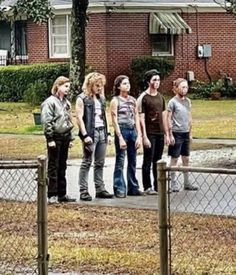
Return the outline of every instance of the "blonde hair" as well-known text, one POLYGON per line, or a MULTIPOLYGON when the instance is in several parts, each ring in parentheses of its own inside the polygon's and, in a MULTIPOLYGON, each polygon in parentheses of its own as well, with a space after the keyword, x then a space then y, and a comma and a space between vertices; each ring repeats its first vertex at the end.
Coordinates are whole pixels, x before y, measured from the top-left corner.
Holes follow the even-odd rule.
POLYGON ((173 92, 176 93, 177 89, 178 89, 180 84, 183 82, 189 82, 185 79, 183 78, 179 78, 173 81, 173 92))
POLYGON ((100 73, 96 72, 93 72, 86 75, 82 88, 82 89, 86 95, 91 96, 92 92, 92 88, 95 83, 99 82, 103 85, 103 89, 101 90, 101 94, 104 95, 104 87, 106 83, 106 79, 104 75, 100 73))
POLYGON ((55 81, 52 87, 51 92, 54 96, 57 92, 59 87, 60 86, 68 82, 70 82, 69 78, 63 76, 59 76, 55 81))

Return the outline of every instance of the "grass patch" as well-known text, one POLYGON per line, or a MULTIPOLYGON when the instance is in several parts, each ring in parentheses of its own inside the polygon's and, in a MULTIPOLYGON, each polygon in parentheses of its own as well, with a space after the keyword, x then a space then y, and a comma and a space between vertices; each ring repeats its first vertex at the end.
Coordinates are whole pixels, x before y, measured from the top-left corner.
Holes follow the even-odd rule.
MULTIPOLYGON (((56 272, 87 272, 95 274, 159 274, 159 232, 157 211, 88 206, 74 204, 72 205, 50 205, 48 215, 49 239, 48 239, 50 259, 49 266, 56 272)), ((206 274, 210 275, 221 274, 236 274, 236 260, 235 256, 236 250, 234 237, 235 231, 235 219, 231 218, 205 215, 183 214, 176 214, 171 217, 172 223, 172 274, 191 274, 198 275, 206 274)), ((35 225, 30 214, 27 219, 21 219, 25 209, 25 204, 15 204, 9 203, 8 212, 0 211, 1 228, 0 233, 1 238, 11 243, 15 257, 11 264, 16 264, 16 259, 20 258, 29 259, 30 239, 34 239, 32 227, 36 233, 35 225), (28 237, 21 239, 21 247, 27 248, 20 250, 14 247, 20 243, 14 240, 19 238, 19 227, 20 235, 28 237), (18 222, 14 227, 8 228, 13 216, 18 222), (9 232, 6 239, 6 232, 9 232), (17 206, 18 211, 14 211, 17 206)), ((2 244, 1 249, 2 256, 6 248, 2 244)), ((37 207, 31 204, 31 209, 35 212, 37 207)), ((36 251, 32 242, 32 254, 36 251)))
MULTIPOLYGON (((4 103, 0 103, 0 113, 1 117, 0 124, 0 134, 13 134, 15 135, 1 135, 0 144, 1 149, 0 156, 1 159, 34 159, 39 155, 46 154, 46 146, 44 136, 38 137, 38 135, 42 134, 42 126, 35 126, 32 113, 33 108, 24 103, 4 103), (17 136, 16 134, 21 134, 17 136)), ((235 100, 214 101, 206 100, 192 100, 193 109, 193 136, 205 138, 209 137, 232 138, 236 138, 236 121, 235 100)), ((78 130, 76 125, 74 130, 75 141, 74 145, 69 154, 69 158, 80 158, 82 154, 81 142, 77 134, 78 130)), ((196 143, 192 143, 192 150, 203 149, 208 149, 219 148, 219 145, 196 143)), ((107 147, 107 155, 112 157, 115 153, 114 143, 113 145, 107 147)), ((73 114, 74 124, 76 124, 74 111, 73 114)), ((142 154, 142 148, 137 152, 142 154)))

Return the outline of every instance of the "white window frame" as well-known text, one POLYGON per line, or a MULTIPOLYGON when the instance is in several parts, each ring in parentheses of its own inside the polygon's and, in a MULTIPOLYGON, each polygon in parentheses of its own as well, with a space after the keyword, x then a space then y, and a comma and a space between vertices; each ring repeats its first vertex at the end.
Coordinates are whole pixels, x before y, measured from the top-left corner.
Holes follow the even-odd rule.
MULTIPOLYGON (((158 36, 158 34, 154 35, 152 35, 153 37, 151 37, 152 54, 152 56, 174 56, 174 35, 170 35, 170 51, 166 52, 162 51, 163 52, 158 51, 154 48, 154 44, 155 42, 153 41, 154 39, 154 36, 158 36)), ((166 34, 167 35, 169 36, 169 34, 166 34)), ((164 35, 165 35, 165 34, 161 34, 164 35)))
POLYGON ((48 23, 49 33, 49 58, 70 58, 71 53, 70 50, 70 27, 71 29, 70 20, 70 15, 68 14, 60 14, 56 15, 55 16, 54 18, 58 16, 65 16, 66 18, 66 37, 67 49, 65 53, 59 54, 55 54, 53 51, 53 40, 52 25, 53 27, 52 20, 54 19, 49 19, 49 25, 48 23))

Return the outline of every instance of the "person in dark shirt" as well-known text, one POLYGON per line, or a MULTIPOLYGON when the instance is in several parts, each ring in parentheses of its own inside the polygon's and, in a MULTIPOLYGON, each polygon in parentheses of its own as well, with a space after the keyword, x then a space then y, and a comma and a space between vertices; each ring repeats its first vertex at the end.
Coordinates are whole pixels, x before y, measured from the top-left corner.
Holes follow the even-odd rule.
POLYGON ((143 155, 142 174, 142 178, 143 186, 145 194, 150 195, 156 195, 158 190, 157 183, 157 171, 156 162, 162 158, 165 140, 164 135, 167 134, 166 142, 169 143, 168 138, 169 140, 167 125, 165 107, 165 102, 164 98, 158 91, 160 84, 160 78, 158 70, 153 69, 145 73, 144 81, 146 86, 146 90, 142 93, 138 99, 138 107, 140 115, 140 119, 142 132, 143 142, 143 155), (152 187, 150 172, 152 167, 153 173, 153 185, 152 187))

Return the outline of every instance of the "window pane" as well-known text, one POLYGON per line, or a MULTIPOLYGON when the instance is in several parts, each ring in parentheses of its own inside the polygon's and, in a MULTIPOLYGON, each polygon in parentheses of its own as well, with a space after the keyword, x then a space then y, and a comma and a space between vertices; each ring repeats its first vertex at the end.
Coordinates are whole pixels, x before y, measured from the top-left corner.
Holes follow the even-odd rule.
POLYGON ((11 34, 10 23, 4 22, 5 21, 0 21, 0 49, 8 50, 10 53, 11 38, 11 34))
POLYGON ((54 54, 63 54, 67 52, 67 46, 60 46, 62 45, 59 46, 55 45, 53 49, 54 54))

